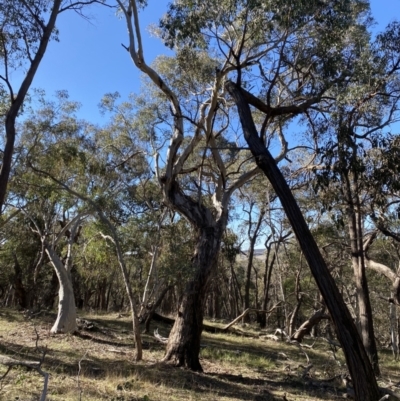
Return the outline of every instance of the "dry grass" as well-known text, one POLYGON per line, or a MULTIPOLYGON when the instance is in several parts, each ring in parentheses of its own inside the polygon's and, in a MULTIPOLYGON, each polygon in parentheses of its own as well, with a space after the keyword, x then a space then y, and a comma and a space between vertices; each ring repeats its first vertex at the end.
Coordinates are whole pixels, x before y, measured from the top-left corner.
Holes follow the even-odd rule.
MULTIPOLYGON (((205 373, 195 373, 158 362, 162 358, 164 346, 158 343, 150 336, 144 335, 144 362, 133 363, 131 325, 128 318, 119 319, 114 315, 84 316, 96 323, 101 330, 96 332, 83 332, 84 336, 61 335, 53 336, 49 334, 55 315, 40 315, 32 319, 25 318, 21 313, 4 309, 0 314, 0 354, 20 360, 39 360, 43 349, 48 349, 41 369, 50 373, 48 396, 48 401, 97 401, 101 400, 116 401, 212 401, 216 400, 229 401, 240 400, 245 401, 282 400, 285 392, 288 401, 323 400, 342 399, 344 390, 339 379, 325 381, 346 371, 340 352, 333 353, 325 342, 318 340, 311 349, 304 349, 282 342, 275 342, 257 335, 253 338, 204 333, 201 360, 205 373), (308 363, 314 364, 307 375, 303 374, 308 363)), ((30 371, 23 367, 14 367, 0 382, 0 399, 7 401, 29 401, 38 400, 43 386, 43 378, 35 371, 30 371)), ((400 370, 389 354, 385 352, 382 356, 383 370, 383 383, 397 383, 400 379, 400 370)), ((168 336, 169 327, 157 323, 161 335, 168 336)), ((6 373, 7 367, 0 365, 0 377, 6 373)))

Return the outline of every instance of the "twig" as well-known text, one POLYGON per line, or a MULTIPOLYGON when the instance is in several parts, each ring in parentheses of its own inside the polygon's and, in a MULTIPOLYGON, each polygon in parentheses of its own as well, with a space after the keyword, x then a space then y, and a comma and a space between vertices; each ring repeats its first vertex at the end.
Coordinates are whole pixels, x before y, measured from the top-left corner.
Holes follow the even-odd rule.
POLYGON ((49 374, 41 369, 41 366, 44 360, 45 355, 47 350, 44 350, 40 362, 26 361, 21 361, 5 356, 0 356, 0 363, 6 366, 9 368, 5 375, 0 379, 2 379, 8 374, 12 367, 17 366, 23 366, 37 371, 40 375, 44 377, 44 382, 43 387, 42 394, 39 401, 46 401, 49 374))
POLYGON ((80 379, 81 367, 81 363, 86 356, 88 352, 87 350, 85 353, 79 361, 78 364, 79 369, 78 370, 77 379, 79 394, 79 401, 81 401, 83 392, 80 386, 80 379))
POLYGON ((6 377, 10 370, 11 370, 12 366, 9 366, 6 372, 0 379, 1 382, 5 377, 6 377))

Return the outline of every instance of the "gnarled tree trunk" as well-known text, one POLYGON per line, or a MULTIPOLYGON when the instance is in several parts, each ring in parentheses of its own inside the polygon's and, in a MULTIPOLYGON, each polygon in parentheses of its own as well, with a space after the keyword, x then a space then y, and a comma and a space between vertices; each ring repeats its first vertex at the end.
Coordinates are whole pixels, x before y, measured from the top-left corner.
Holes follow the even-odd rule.
POLYGON ((195 272, 194 276, 190 281, 187 286, 179 306, 178 314, 173 327, 170 333, 164 360, 172 362, 179 366, 184 366, 195 371, 203 371, 199 359, 201 334, 203 327, 203 314, 207 288, 211 278, 217 267, 217 260, 226 219, 222 219, 225 220, 210 227, 203 227, 198 230, 198 241, 194 256, 191 263, 195 272))

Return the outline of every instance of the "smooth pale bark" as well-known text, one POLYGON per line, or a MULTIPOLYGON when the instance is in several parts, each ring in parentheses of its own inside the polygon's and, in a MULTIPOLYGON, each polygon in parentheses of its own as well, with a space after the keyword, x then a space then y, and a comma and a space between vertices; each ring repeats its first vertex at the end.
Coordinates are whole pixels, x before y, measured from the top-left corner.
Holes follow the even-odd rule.
POLYGON ((58 279, 59 285, 58 297, 59 297, 57 318, 50 332, 56 334, 59 333, 71 333, 77 330, 76 319, 76 310, 75 301, 70 272, 63 263, 53 248, 47 244, 45 244, 45 249, 54 268, 58 279))
MULTIPOLYGON (((397 313, 397 309, 400 304, 400 267, 396 273, 386 265, 376 262, 370 259, 365 254, 365 262, 367 267, 383 275, 387 278, 392 282, 392 291, 389 300, 390 326, 391 341, 393 353, 395 358, 397 359, 399 355, 399 327, 397 313)), ((368 240, 365 248, 369 248, 370 243, 368 240)))
POLYGON ((356 401, 375 401, 381 398, 373 369, 353 320, 334 281, 293 195, 274 159, 261 140, 256 129, 249 106, 242 94, 241 89, 229 80, 226 84, 226 88, 236 103, 240 120, 245 138, 258 166, 267 177, 279 198, 306 259, 335 325, 336 333, 343 349, 350 374, 353 382, 356 401))
MULTIPOLYGON (((125 286, 128 296, 132 317, 132 321, 134 336, 136 347, 136 351, 135 360, 142 360, 142 348, 141 337, 139 327, 139 322, 133 295, 132 288, 130 284, 129 277, 125 264, 122 251, 115 228, 108 219, 98 205, 94 201, 70 188, 65 184, 54 177, 48 172, 37 169, 31 165, 31 168, 35 171, 49 177, 63 189, 90 205, 93 209, 92 214, 97 213, 100 219, 109 229, 113 236, 102 236, 112 241, 115 246, 117 257, 124 281, 125 286)), ((58 236, 60 238, 69 226, 67 224, 58 236)), ((122 298, 120 309, 124 308, 123 307, 124 298, 122 298)), ((81 214, 72 221, 75 221, 80 218, 84 214, 81 214)), ((71 232, 70 239, 74 238, 71 228, 71 232)), ((37 226, 38 232, 41 231, 37 226)), ((76 223, 75 225, 72 227, 76 227, 76 223)))
POLYGON ((98 214, 101 220, 109 229, 112 234, 111 236, 107 236, 102 234, 103 238, 110 240, 114 244, 117 256, 117 258, 120 268, 124 282, 126 291, 128 297, 131 313, 132 322, 135 344, 136 347, 135 360, 138 361, 142 360, 143 355, 141 335, 139 325, 139 320, 136 306, 128 272, 125 263, 122 250, 115 227, 111 223, 109 220, 101 210, 98 210, 98 214))
POLYGON ((393 299, 397 305, 400 305, 400 267, 398 268, 397 273, 393 272, 389 267, 383 264, 374 261, 366 257, 365 259, 367 267, 383 275, 389 279, 392 283, 393 299))
POLYGON ((295 307, 291 315, 287 329, 288 333, 288 335, 290 338, 295 331, 295 329, 296 321, 299 313, 303 298, 301 293, 300 282, 301 267, 300 265, 296 278, 296 285, 295 294, 297 302, 295 307))

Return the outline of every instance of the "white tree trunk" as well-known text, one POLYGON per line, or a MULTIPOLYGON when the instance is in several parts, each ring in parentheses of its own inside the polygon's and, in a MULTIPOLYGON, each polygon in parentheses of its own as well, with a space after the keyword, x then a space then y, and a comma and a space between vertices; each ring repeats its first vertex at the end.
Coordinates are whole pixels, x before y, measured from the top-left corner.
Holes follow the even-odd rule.
POLYGON ((76 321, 76 309, 71 277, 70 272, 67 270, 59 257, 51 246, 46 245, 46 251, 55 270, 59 281, 59 296, 58 313, 56 321, 51 329, 51 333, 71 333, 77 330, 76 321))

